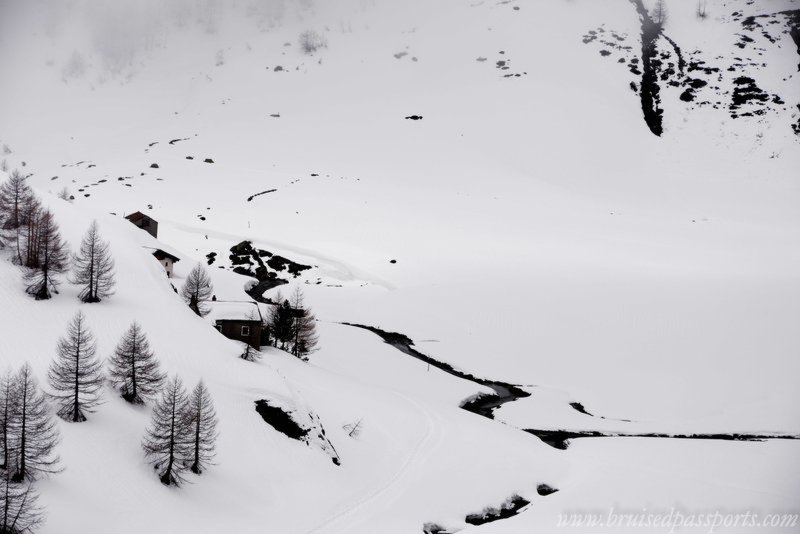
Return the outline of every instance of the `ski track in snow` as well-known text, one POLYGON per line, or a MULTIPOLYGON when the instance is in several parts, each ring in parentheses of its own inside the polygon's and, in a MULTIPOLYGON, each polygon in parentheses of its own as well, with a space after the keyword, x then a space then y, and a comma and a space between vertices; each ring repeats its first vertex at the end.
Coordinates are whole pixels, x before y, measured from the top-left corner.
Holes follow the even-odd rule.
POLYGON ((362 511, 364 507, 374 502, 384 496, 399 483, 414 464, 429 456, 431 452, 437 449, 443 440, 442 428, 439 416, 410 397, 396 391, 391 392, 401 398, 423 415, 426 427, 424 435, 409 452, 400 467, 388 480, 375 490, 369 492, 348 505, 311 529, 303 532, 307 534, 313 534, 321 532, 350 532, 347 525, 339 525, 337 530, 331 530, 342 521, 348 518, 353 518, 351 524, 358 521, 357 517, 352 517, 362 511))

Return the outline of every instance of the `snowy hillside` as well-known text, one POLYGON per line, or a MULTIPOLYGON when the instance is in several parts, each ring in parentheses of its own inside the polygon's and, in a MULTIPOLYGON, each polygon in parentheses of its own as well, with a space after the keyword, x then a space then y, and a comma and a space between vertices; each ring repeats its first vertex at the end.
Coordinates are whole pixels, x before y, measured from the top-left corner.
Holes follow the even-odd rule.
POLYGON ((62 472, 36 482, 47 519, 37 532, 437 532, 553 532, 563 514, 645 510, 799 512, 800 437, 800 328, 800 3, 793 0, 680 1, 592 0, 392 2, 388 0, 37 2, 0 1, 0 180, 17 168, 53 213, 72 252, 95 218, 117 265, 116 293, 99 303, 83 304, 64 275, 60 292, 44 302, 29 297, 9 246, 0 251, 0 369, 30 363, 43 388, 57 342, 78 309, 84 311, 105 361, 133 320, 141 323, 164 370, 190 387, 203 378, 220 416, 216 464, 181 488, 162 487, 140 448, 153 405, 131 406, 106 384, 103 403, 86 423, 58 422, 62 472), (214 329, 215 314, 199 319, 176 293, 198 261, 207 267, 220 306, 229 301, 271 301, 300 287, 318 320, 319 348, 306 362, 268 346, 257 363, 239 359, 243 347, 214 329), (267 405, 292 415, 309 434, 294 440, 272 427, 256 408, 267 405), (532 503, 508 518, 473 527, 467 519, 516 496, 532 503), (158 240, 122 218, 138 210, 158 221, 158 240), (156 248, 179 258, 171 280, 151 254, 156 248), (300 35, 310 30, 325 44, 309 54, 302 50, 300 35))

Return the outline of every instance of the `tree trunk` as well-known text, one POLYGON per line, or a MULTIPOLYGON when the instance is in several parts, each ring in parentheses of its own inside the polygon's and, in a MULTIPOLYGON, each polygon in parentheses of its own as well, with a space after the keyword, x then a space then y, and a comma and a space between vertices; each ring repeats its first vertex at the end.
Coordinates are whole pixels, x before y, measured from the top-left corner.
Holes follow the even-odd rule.
POLYGON ((21 482, 25 478, 26 464, 25 460, 27 440, 27 392, 28 384, 26 383, 23 390, 22 395, 23 402, 22 407, 22 419, 20 443, 20 460, 17 472, 11 480, 15 482, 21 482))
MULTIPOLYGON (((79 372, 80 350, 78 347, 76 350, 75 376, 74 391, 73 422, 80 422, 79 411, 79 372)), ((77 342, 79 347, 80 342, 80 333, 77 342)))
POLYGON ((195 437, 194 458, 194 462, 191 468, 191 471, 197 474, 200 474, 200 466, 199 468, 200 456, 199 452, 200 446, 200 427, 201 413, 199 407, 196 416, 196 428, 195 437))
POLYGON ((135 338, 132 343, 131 356, 131 369, 132 389, 130 401, 135 402, 137 395, 136 367, 136 362, 135 358, 136 350, 136 343, 135 338))
POLYGON ((174 460, 175 432, 175 399, 173 394, 172 405, 172 411, 170 433, 169 461, 165 472, 161 479, 162 483, 169 486, 171 482, 170 477, 174 460))

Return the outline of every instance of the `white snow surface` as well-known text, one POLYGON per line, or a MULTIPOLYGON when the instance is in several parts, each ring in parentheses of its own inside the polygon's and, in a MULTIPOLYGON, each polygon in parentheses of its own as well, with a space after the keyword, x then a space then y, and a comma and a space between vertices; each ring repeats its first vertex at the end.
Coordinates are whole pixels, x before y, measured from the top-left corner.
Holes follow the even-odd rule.
MULTIPOLYGON (((472 1, 210 2, 129 2, 19 3, 0 0, 0 152, 0 159, 24 172, 54 212, 73 251, 93 218, 111 244, 118 272, 117 294, 100 304, 82 305, 68 282, 50 302, 35 302, 24 294, 19 271, 0 250, 0 366, 31 362, 42 384, 58 338, 77 309, 85 311, 105 358, 132 320, 140 321, 165 369, 191 385, 204 378, 221 418, 217 465, 181 489, 164 488, 144 461, 140 444, 150 409, 130 407, 108 389, 105 402, 86 424, 60 424, 64 472, 37 483, 48 514, 42 532, 420 532, 425 521, 464 529, 464 517, 519 493, 534 504, 516 517, 473 529, 478 532, 551 532, 564 511, 648 508, 796 510, 800 490, 800 446, 789 440, 751 443, 624 438, 575 440, 566 452, 553 449, 519 428, 685 433, 735 432, 800 434, 800 308, 800 138, 789 129, 797 110, 732 120, 725 110, 688 109, 672 89, 662 92, 666 131, 660 139, 647 132, 627 68, 580 39, 601 25, 625 34, 636 52, 640 22, 627 0, 472 1), (241 348, 190 312, 174 292, 193 265, 215 251, 218 260, 208 268, 219 300, 245 300, 249 279, 224 269, 230 247, 243 240, 313 268, 279 289, 285 297, 299 283, 319 320, 321 348, 307 364, 271 348, 257 364, 238 359, 241 348), (478 376, 524 385, 533 396, 502 406, 493 422, 457 408, 461 401, 488 388, 447 375, 384 344, 377 335, 338 323, 360 323, 408 335, 419 351, 478 376), (323 452, 275 432, 254 410, 259 398, 318 416, 343 463, 337 468, 323 452), (325 35, 329 46, 308 57, 300 52, 296 36, 309 27, 325 35), (158 241, 121 218, 138 209, 160 221, 158 241), (171 280, 151 255, 153 246, 181 256, 171 280), (363 418, 363 434, 352 440, 341 427, 363 418), (506 59, 519 78, 503 78, 498 61, 506 59), (561 490, 545 498, 536 494, 540 482, 561 490), (65 185, 76 198, 71 204, 54 197, 65 185), (594 417, 576 412, 569 403, 580 402, 594 417)), ((754 53, 734 47, 742 28, 731 13, 759 14, 800 8, 793 0, 709 2, 709 19, 694 18, 695 3, 669 0, 668 34, 686 50, 703 50, 705 60, 754 53)), ((783 34, 776 43, 762 43, 765 66, 746 73, 793 105, 800 102, 795 45, 783 34)))

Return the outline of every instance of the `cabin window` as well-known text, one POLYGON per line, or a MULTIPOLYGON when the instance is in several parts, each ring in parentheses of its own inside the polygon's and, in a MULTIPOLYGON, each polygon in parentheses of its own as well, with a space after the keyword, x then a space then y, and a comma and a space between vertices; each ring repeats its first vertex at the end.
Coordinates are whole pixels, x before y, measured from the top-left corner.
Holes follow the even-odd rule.
POLYGON ((241 329, 241 335, 244 336, 249 336, 250 334, 250 327, 248 326, 242 326, 241 329))

